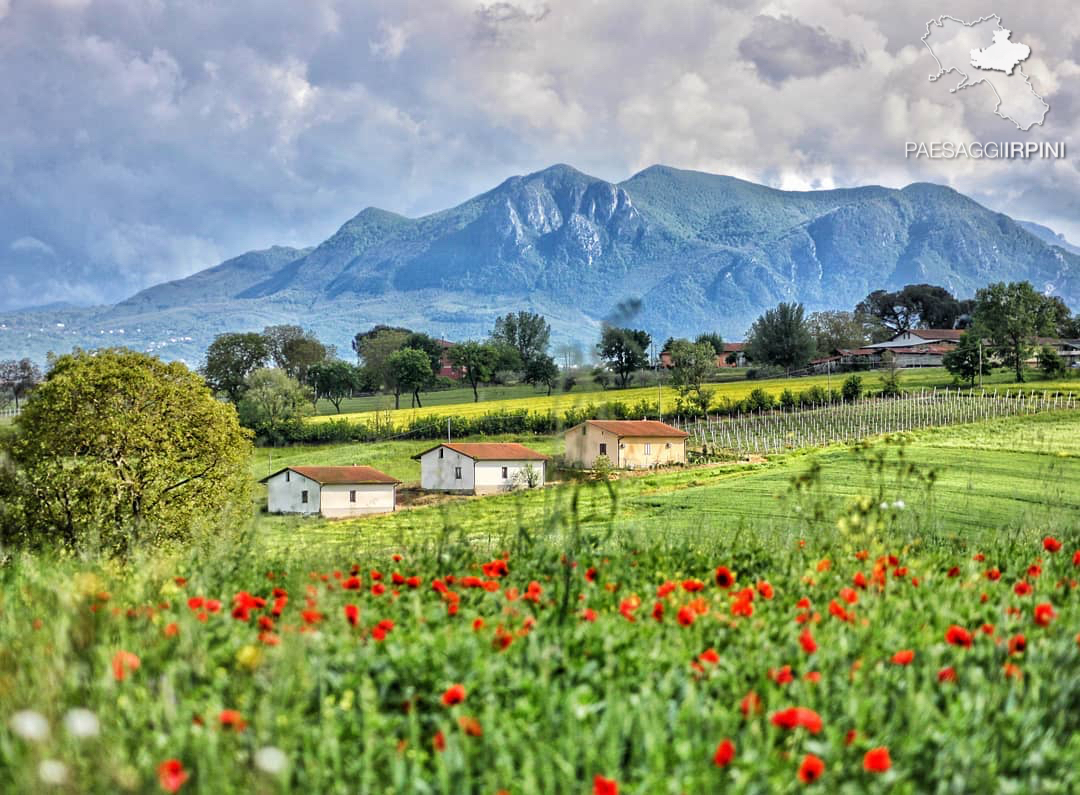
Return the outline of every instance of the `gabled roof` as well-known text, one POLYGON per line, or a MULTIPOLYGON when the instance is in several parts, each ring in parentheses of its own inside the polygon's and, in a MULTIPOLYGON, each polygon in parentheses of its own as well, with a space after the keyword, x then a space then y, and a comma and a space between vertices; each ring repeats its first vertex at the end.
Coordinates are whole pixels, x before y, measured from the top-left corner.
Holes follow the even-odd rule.
POLYGON ((740 352, 745 349, 745 342, 731 342, 723 344, 723 350, 725 353, 740 352))
POLYGON ((381 484, 398 484, 402 482, 374 468, 366 466, 317 466, 313 467, 303 466, 293 466, 284 468, 262 479, 259 483, 264 483, 287 470, 295 472, 322 485, 358 485, 381 484))
POLYGON ((541 460, 546 461, 550 458, 519 443, 452 443, 448 442, 433 446, 413 456, 415 460, 432 451, 443 447, 459 453, 474 460, 541 460))
POLYGON ((657 421, 641 420, 587 420, 586 424, 596 427, 614 434, 619 437, 674 438, 682 438, 689 437, 688 433, 665 423, 657 421))

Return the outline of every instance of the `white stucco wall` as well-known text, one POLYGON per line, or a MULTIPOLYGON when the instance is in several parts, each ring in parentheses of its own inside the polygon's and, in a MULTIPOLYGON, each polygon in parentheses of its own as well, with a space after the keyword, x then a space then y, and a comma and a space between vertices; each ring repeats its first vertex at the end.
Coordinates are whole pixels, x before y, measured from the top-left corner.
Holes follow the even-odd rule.
POLYGON ((421 487, 426 490, 472 492, 474 488, 474 460, 448 448, 436 448, 421 456, 421 487), (455 467, 461 467, 461 479, 455 478, 455 467), (443 453, 443 458, 439 457, 440 449, 443 453))
POLYGON ((531 464, 540 477, 536 487, 542 487, 546 479, 546 461, 500 460, 485 460, 476 462, 475 467, 475 484, 474 489, 476 494, 485 494, 511 490, 515 487, 517 474, 531 464), (501 474, 504 466, 507 471, 506 478, 501 474))
POLYGON ((322 487, 320 503, 322 515, 329 518, 335 518, 366 514, 387 513, 395 510, 395 484, 327 484, 322 487), (350 494, 356 491, 356 502, 350 502, 350 494))
POLYGON ((267 481, 268 492, 267 505, 269 513, 288 513, 308 515, 320 513, 320 484, 297 473, 288 470, 279 473, 267 481), (305 489, 308 493, 308 501, 305 505, 302 501, 302 493, 305 489))

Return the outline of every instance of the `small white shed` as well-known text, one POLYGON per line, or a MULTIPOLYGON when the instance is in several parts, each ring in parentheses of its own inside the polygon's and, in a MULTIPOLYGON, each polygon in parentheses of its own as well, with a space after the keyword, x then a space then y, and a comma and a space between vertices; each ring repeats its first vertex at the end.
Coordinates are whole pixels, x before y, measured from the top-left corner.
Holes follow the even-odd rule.
POLYGON ((489 494, 521 488, 539 488, 545 485, 548 457, 517 443, 444 443, 413 456, 421 462, 421 485, 422 489, 472 494, 489 494))
POLYGON ((372 467, 351 466, 303 467, 286 467, 259 481, 268 487, 267 505, 269 513, 286 513, 308 515, 318 514, 329 519, 367 514, 388 513, 394 511, 396 506, 396 489, 400 481, 372 467))

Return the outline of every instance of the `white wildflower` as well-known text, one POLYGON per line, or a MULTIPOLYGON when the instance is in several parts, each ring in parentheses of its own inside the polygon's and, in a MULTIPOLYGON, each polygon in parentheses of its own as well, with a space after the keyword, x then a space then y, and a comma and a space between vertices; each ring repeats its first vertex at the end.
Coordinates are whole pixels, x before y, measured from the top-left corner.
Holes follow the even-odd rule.
POLYGON ((898 499, 893 503, 893 507, 898 510, 902 510, 906 507, 906 503, 902 499, 898 499))
POLYGON ((38 766, 38 775, 42 782, 52 785, 62 785, 67 781, 68 775, 68 768, 62 761, 54 759, 43 759, 38 766))
POLYGON ((254 756, 254 761, 257 768, 266 773, 272 775, 277 775, 283 772, 287 765, 287 758, 285 754, 281 749, 272 746, 268 746, 259 749, 254 756))
POLYGON ((9 721, 9 726, 15 734, 28 741, 44 741, 49 735, 49 725, 47 719, 39 712, 32 710, 23 710, 13 714, 9 721))
POLYGON ((96 715, 90 710, 83 708, 75 708, 68 711, 64 718, 64 724, 67 731, 72 737, 83 739, 97 737, 100 733, 100 722, 96 715))

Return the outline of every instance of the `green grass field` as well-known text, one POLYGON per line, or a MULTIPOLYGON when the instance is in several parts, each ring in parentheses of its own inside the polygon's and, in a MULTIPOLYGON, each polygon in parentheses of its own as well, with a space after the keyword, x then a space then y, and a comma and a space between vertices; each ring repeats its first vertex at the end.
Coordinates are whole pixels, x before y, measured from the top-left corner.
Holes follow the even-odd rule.
MULTIPOLYGON (((1080 516, 1080 414, 1072 412, 998 420, 993 422, 924 430, 904 435, 904 444, 877 442, 873 450, 887 452, 888 472, 896 469, 900 456, 926 476, 933 469, 935 481, 929 492, 912 478, 901 486, 908 514, 923 532, 977 534, 993 529, 1027 526, 1037 519, 1048 527, 1064 527, 1080 516)), ((823 514, 833 516, 847 500, 879 486, 867 461, 869 454, 857 459, 846 446, 837 447, 778 456, 762 464, 725 465, 625 478, 617 483, 618 519, 647 531, 686 525, 690 531, 704 520, 761 528, 794 521, 806 522, 811 509, 800 517, 791 481, 820 465, 812 497, 823 514)), ((268 516, 259 519, 269 538, 277 538, 287 545, 302 536, 306 543, 337 542, 384 545, 407 544, 418 538, 431 538, 447 526, 491 537, 507 527, 540 523, 563 508, 573 487, 492 497, 459 499, 442 506, 413 509, 386 516, 334 521, 268 516)), ((400 441, 274 450, 274 469, 293 464, 371 464, 407 482, 419 480, 419 465, 409 457, 432 443, 400 441)), ((554 457, 563 451, 560 437, 499 437, 503 440, 519 441, 554 457)), ((253 462, 253 473, 265 474, 262 449, 253 462)), ((607 499, 594 487, 585 489, 589 500, 602 502, 607 499)), ((599 502, 592 509, 603 512, 599 502)))
MULTIPOLYGON (((496 398, 497 392, 485 392, 485 400, 473 403, 471 390, 456 389, 432 394, 439 396, 439 401, 418 409, 408 408, 392 410, 392 397, 381 396, 364 400, 383 401, 371 409, 333 414, 321 413, 308 421, 317 422, 344 419, 354 421, 371 421, 377 415, 399 426, 412 419, 449 416, 472 417, 496 411, 564 412, 568 409, 617 401, 630 405, 645 401, 655 405, 659 392, 664 410, 668 414, 677 408, 678 394, 667 384, 658 391, 655 386, 623 389, 546 394, 535 390, 523 396, 496 398)), ((760 388, 777 397, 787 387, 797 393, 814 386, 839 390, 846 375, 751 380, 743 379, 710 385, 715 403, 745 398, 753 389, 760 388)), ((1034 373, 1024 385, 1016 384, 1008 373, 998 372, 984 379, 985 388, 1010 389, 1053 389, 1080 390, 1080 379, 1042 380, 1034 373)), ((954 378, 941 368, 903 370, 900 378, 904 389, 943 387, 951 386, 954 378)), ((861 373, 865 391, 880 389, 881 373, 861 373)), ((516 390, 531 389, 527 387, 508 387, 506 394, 517 394, 516 390)))
MULTIPOLYGON (((879 439, 864 446, 788 454, 764 463, 677 471, 505 496, 466 498, 380 517, 334 522, 259 516, 251 527, 215 528, 179 548, 141 548, 125 563, 66 554, 16 554, 0 571, 0 792, 239 793, 611 793, 868 793, 1073 792, 1080 749, 1080 591, 1080 411, 1013 418, 879 439)), ((279 462, 340 463, 358 458, 406 475, 418 443, 390 443, 277 451, 279 462)), ((262 450, 252 462, 252 476, 263 473, 262 450)), ((556 439, 531 442, 555 452, 556 439)))

